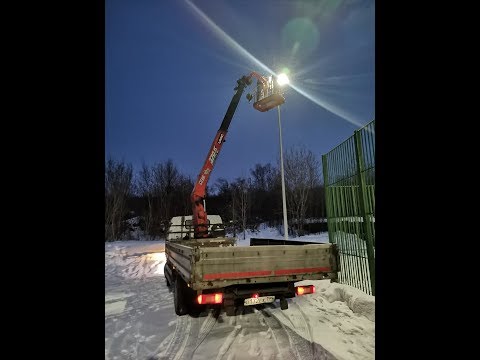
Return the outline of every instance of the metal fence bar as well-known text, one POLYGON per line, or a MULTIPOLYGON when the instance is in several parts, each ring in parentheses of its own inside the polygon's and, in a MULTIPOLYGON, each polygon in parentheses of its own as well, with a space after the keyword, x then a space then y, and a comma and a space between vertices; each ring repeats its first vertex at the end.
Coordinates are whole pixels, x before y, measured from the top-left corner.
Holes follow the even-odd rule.
MULTIPOLYGON (((347 214, 347 221, 350 226, 348 233, 349 234, 350 242, 348 251, 351 255, 353 262, 352 267, 353 275, 355 279, 354 283, 355 283, 357 287, 364 291, 366 291, 364 280, 362 265, 363 262, 361 248, 358 242, 357 227, 353 224, 357 224, 357 214, 354 210, 347 214)), ((343 174, 347 177, 344 185, 348 186, 348 190, 351 200, 355 195, 356 178, 351 176, 355 174, 354 145, 350 137, 345 143, 348 153, 344 156, 348 156, 349 164, 349 171, 343 174)))
MULTIPOLYGON (((341 215, 347 221, 342 221, 340 222, 343 226, 342 234, 344 239, 344 247, 349 253, 353 253, 352 250, 352 244, 350 234, 350 221, 349 223, 348 218, 347 203, 346 205, 347 200, 345 192, 345 188, 343 186, 339 188, 340 195, 341 193, 340 200, 342 210, 341 215)), ((349 255, 349 274, 352 281, 352 285, 356 284, 355 271, 355 257, 349 255)))
MULTIPOLYGON (((355 239, 355 244, 356 252, 360 255, 357 259, 357 266, 358 272, 357 276, 361 279, 362 283, 362 291, 368 292, 370 287, 367 281, 366 282, 365 274, 367 270, 365 267, 364 254, 362 245, 361 241, 358 236, 361 230, 360 223, 354 220, 355 228, 353 233, 356 234, 355 239)), ((357 187, 352 186, 351 189, 352 197, 352 201, 354 205, 354 214, 356 220, 359 216, 358 205, 358 199, 357 201, 358 194, 357 187)))
MULTIPOLYGON (((350 187, 345 189, 349 192, 349 196, 347 200, 351 209, 350 213, 354 220, 354 222, 349 220, 350 227, 350 231, 349 231, 352 244, 353 252, 359 254, 360 247, 359 246, 357 237, 353 234, 357 234, 357 220, 356 222, 357 214, 354 207, 354 203, 355 199, 354 200, 355 193, 354 195, 355 187, 350 187)), ((363 263, 361 255, 356 257, 355 258, 355 276, 360 287, 364 292, 366 289, 365 283, 363 279, 363 274, 362 263, 363 263)))
MULTIPOLYGON (((345 142, 339 146, 337 154, 338 162, 338 172, 336 182, 341 187, 338 187, 339 213, 340 219, 342 219, 346 216, 345 205, 345 200, 343 192, 342 181, 341 175, 345 173, 345 142)), ((340 221, 341 232, 342 244, 341 248, 349 251, 348 224, 343 221, 340 221)), ((346 278, 351 280, 349 281, 354 283, 353 268, 353 264, 354 260, 351 256, 347 256, 346 259, 347 266, 345 267, 347 271, 345 273, 346 278)))

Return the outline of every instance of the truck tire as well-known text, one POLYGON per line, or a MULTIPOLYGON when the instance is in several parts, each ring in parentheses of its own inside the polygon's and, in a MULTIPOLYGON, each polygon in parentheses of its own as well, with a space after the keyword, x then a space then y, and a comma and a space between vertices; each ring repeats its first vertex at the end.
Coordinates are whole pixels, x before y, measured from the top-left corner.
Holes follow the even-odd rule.
POLYGON ((230 306, 226 306, 225 309, 226 315, 230 317, 231 316, 235 316, 235 310, 236 310, 234 305, 228 305, 230 306))
POLYGON ((233 298, 225 298, 223 303, 225 311, 227 316, 234 316, 236 311, 235 304, 235 302, 233 298))
POLYGON ((171 285, 166 274, 167 269, 167 265, 165 263, 164 270, 164 274, 166 281, 167 287, 171 287, 169 286, 171 285))
POLYGON ((280 300, 280 304, 281 310, 285 310, 288 309, 288 304, 287 299, 283 298, 281 299, 280 300))
POLYGON ((185 295, 185 290, 186 286, 185 283, 181 277, 177 275, 174 284, 174 303, 175 313, 180 316, 182 316, 188 313, 188 308, 185 295))

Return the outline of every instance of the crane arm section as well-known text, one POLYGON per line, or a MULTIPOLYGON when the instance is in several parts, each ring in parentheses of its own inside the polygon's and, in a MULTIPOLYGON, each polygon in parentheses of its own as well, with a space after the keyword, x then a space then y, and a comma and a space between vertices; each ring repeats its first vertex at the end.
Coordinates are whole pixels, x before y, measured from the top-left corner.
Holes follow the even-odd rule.
POLYGON ((251 84, 251 78, 255 77, 264 83, 265 80, 262 76, 255 72, 252 73, 237 80, 237 87, 235 87, 236 92, 233 97, 230 103, 219 129, 216 134, 211 146, 204 164, 199 174, 192 192, 191 197, 193 217, 194 235, 195 238, 204 238, 209 236, 208 231, 208 227, 207 214, 205 208, 204 201, 206 194, 206 187, 211 173, 214 167, 215 162, 220 152, 232 119, 242 95, 246 87, 251 84))

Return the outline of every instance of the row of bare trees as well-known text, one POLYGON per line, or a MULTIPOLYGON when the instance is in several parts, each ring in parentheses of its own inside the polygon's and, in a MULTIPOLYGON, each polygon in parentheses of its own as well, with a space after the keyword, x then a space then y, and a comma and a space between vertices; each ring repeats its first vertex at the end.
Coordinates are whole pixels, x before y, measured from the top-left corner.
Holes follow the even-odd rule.
MULTIPOLYGON (((281 180, 279 166, 256 164, 250 171, 250 177, 246 178, 239 177, 229 184, 226 179, 221 178, 215 183, 216 195, 221 198, 223 206, 217 210, 224 214, 231 214, 231 220, 240 224, 240 228, 244 231, 247 227, 247 223, 253 228, 261 222, 268 222, 273 225, 283 218, 281 187, 281 180)), ((303 147, 295 147, 289 149, 285 155, 284 164, 286 193, 287 201, 288 221, 301 235, 304 231, 306 217, 325 218, 325 208, 324 193, 321 178, 321 167, 320 160, 310 151, 303 147)))
MULTIPOLYGON (((130 215, 129 200, 135 198, 140 205, 134 210, 136 216, 141 216, 141 228, 147 236, 154 237, 163 234, 170 218, 174 216, 191 214, 190 196, 194 183, 192 178, 181 173, 171 159, 152 166, 144 164, 135 177, 131 165, 110 159, 106 162, 105 175, 105 240, 121 239, 126 229, 125 221, 130 215)), ((282 212, 281 181, 279 167, 271 164, 255 164, 248 177, 239 177, 230 182, 224 178, 219 178, 212 186, 207 188, 207 212, 211 214, 220 214, 225 222, 236 224, 237 228, 244 231, 249 227, 254 228, 262 222, 268 222, 272 225, 280 223, 283 219, 282 212)), ((303 233, 306 218, 323 218, 325 214, 323 186, 321 182, 320 161, 312 152, 303 147, 294 147, 287 151, 284 158, 287 205, 289 222, 299 233, 303 233)))
POLYGON ((164 163, 157 164, 150 167, 143 163, 137 179, 137 194, 145 201, 145 205, 143 214, 144 224, 144 230, 147 235, 153 237, 165 230, 166 223, 172 216, 188 214, 191 210, 189 196, 193 188, 193 183, 192 179, 180 173, 173 161, 169 159, 164 163))
POLYGON ((180 173, 178 169, 170 159, 163 163, 148 166, 143 164, 141 170, 134 176, 132 166, 122 161, 117 161, 113 159, 108 159, 105 168, 105 241, 122 239, 128 229, 127 218, 131 216, 132 208, 131 204, 133 199, 140 199, 140 208, 132 212, 141 217, 141 224, 145 235, 152 238, 163 233, 168 219, 177 214, 186 214, 190 212, 189 196, 193 187, 193 180, 180 173))

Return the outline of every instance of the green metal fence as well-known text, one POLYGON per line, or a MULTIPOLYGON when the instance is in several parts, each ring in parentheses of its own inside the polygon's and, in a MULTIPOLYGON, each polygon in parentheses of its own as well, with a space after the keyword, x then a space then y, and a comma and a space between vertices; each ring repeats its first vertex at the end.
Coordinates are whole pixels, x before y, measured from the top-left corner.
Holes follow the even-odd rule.
POLYGON ((323 172, 326 195, 327 219, 330 242, 337 244, 340 257, 340 263, 339 282, 356 287, 367 293, 375 295, 375 119, 362 128, 354 132, 353 136, 337 146, 326 154, 322 156, 323 172))

